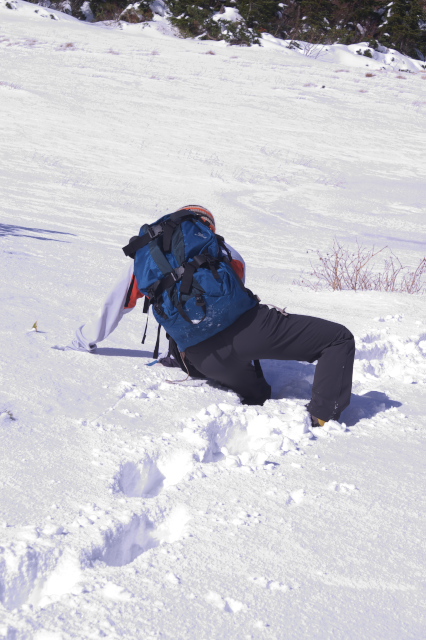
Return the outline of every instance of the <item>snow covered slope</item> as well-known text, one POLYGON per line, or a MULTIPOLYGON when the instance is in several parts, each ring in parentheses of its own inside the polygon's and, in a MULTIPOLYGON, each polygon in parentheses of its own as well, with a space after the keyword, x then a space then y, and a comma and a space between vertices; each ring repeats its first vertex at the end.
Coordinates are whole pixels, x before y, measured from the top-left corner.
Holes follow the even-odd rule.
POLYGON ((335 235, 345 244, 387 245, 413 267, 425 253, 425 74, 351 67, 346 62, 311 58, 277 46, 243 49, 217 43, 181 40, 155 28, 121 30, 86 24, 20 1, 0 6, 1 253, 2 275, 0 426, 0 637, 10 640, 67 640, 71 638, 270 639, 417 639, 425 636, 425 464, 426 303, 424 297, 401 294, 307 291, 293 284, 318 248, 329 248, 335 235), (236 394, 198 380, 179 384, 181 372, 150 364, 156 328, 151 323, 147 345, 141 346, 142 310, 132 312, 95 354, 64 351, 76 328, 93 314, 126 261, 120 249, 144 222, 193 201, 213 210, 220 230, 248 262, 248 285, 266 301, 287 306, 290 312, 317 315, 345 323, 357 336, 354 399, 341 420, 313 433, 308 429, 305 408, 315 367, 304 363, 263 363, 275 397, 262 408, 241 407, 236 394))

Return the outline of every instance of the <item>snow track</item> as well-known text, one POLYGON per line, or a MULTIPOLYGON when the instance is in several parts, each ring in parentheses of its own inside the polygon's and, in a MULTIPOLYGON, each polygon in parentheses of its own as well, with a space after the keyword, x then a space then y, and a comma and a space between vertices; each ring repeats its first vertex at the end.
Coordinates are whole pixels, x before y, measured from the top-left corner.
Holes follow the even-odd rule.
MULTIPOLYGON (((213 476, 217 477, 234 473, 257 474, 262 471, 273 475, 282 463, 283 456, 289 453, 302 458, 308 448, 316 447, 316 440, 346 433, 346 425, 330 422, 322 429, 311 429, 303 397, 309 393, 310 365, 306 365, 293 380, 291 389, 300 399, 285 398, 268 401, 262 408, 241 406, 237 401, 213 403, 177 424, 174 433, 164 433, 159 437, 148 437, 130 456, 128 444, 122 443, 113 450, 93 449, 94 464, 111 470, 109 482, 111 497, 110 508, 102 508, 95 504, 87 505, 73 521, 60 524, 47 522, 44 527, 26 527, 13 531, 13 540, 0 548, 0 602, 10 612, 27 607, 40 610, 69 596, 83 593, 101 567, 125 567, 156 548, 183 540, 200 526, 195 515, 186 504, 196 485, 213 476), (181 501, 169 500, 177 490, 181 501)), ((401 378, 406 384, 425 384, 424 333, 406 338, 393 334, 386 328, 372 332, 357 340, 355 381, 361 385, 373 380, 401 378)), ((136 383, 122 381, 115 386, 116 400, 96 420, 80 422, 98 432, 111 433, 118 427, 110 420, 120 415, 132 421, 141 419, 140 409, 143 404, 158 399, 158 391, 170 387, 154 380, 144 391, 136 383)), ((382 413, 381 422, 401 421, 397 408, 401 403, 390 400, 384 392, 370 391, 355 397, 347 413, 350 425, 382 413)), ((248 608, 244 603, 211 591, 204 597, 207 604, 225 612, 238 613, 248 608)), ((104 597, 123 602, 133 599, 131 593, 110 582, 103 582, 104 597)), ((252 583, 273 591, 287 592, 295 587, 275 580, 253 577, 252 583)), ((354 484, 334 480, 326 487, 333 492, 348 495, 359 490, 354 484)), ((232 520, 232 527, 251 526, 260 519, 242 510, 232 520)), ((303 503, 306 489, 289 489, 285 503, 289 507, 303 503)), ((402 323, 402 318, 398 316, 377 320, 388 324, 402 323)), ((275 382, 281 390, 290 390, 278 377, 275 382)), ((279 363, 268 363, 270 373, 279 368, 279 363)), ((205 383, 193 387, 203 394, 205 383)), ((297 461, 292 468, 302 467, 297 461)))
MULTIPOLYGON (((48 524, 41 530, 35 527, 27 527, 14 532, 15 541, 1 548, 0 573, 0 600, 6 609, 13 610, 28 604, 34 607, 43 606, 72 592, 78 583, 85 580, 85 572, 95 570, 99 563, 112 567, 124 566, 133 562, 142 554, 160 545, 175 542, 186 535, 191 517, 183 504, 179 504, 167 512, 154 502, 157 496, 177 487, 185 494, 193 482, 199 482, 208 475, 226 472, 236 467, 252 474, 257 468, 274 468, 279 458, 287 452, 299 452, 299 447, 307 446, 314 435, 309 423, 307 411, 295 402, 288 400, 283 402, 269 401, 264 409, 224 403, 212 404, 192 418, 184 420, 176 435, 151 444, 139 459, 121 462, 119 471, 110 481, 114 497, 126 496, 126 508, 120 511, 116 506, 107 513, 95 505, 88 505, 75 520, 58 527, 48 524), (87 536, 91 540, 101 539, 90 551, 85 547, 87 536)), ((136 389, 120 398, 105 414, 110 414, 125 397, 131 403, 142 395, 136 389)), ((344 432, 346 427, 331 423, 320 436, 333 432, 344 432)), ((303 496, 293 492, 288 502, 299 502, 303 496)), ((127 383, 123 382, 116 390, 120 394, 127 383)), ((102 452, 96 451, 96 459, 102 458, 102 452)))
MULTIPOLYGON (((11 620, 6 637, 21 640, 32 637, 24 625, 20 631, 14 625, 17 620, 44 619, 46 610, 62 610, 71 599, 75 607, 100 600, 114 607, 132 605, 137 597, 133 578, 129 584, 114 572, 135 570, 137 575, 150 575, 149 567, 162 550, 172 558, 174 549, 205 536, 208 531, 215 538, 224 527, 228 535, 250 540, 267 522, 260 508, 238 508, 221 512, 220 499, 208 497, 210 492, 225 491, 245 478, 249 486, 257 486, 264 500, 277 501, 282 515, 280 527, 288 527, 294 509, 312 510, 315 499, 327 505, 326 494, 357 501, 361 489, 345 478, 331 479, 316 498, 308 484, 295 484, 292 475, 302 472, 308 459, 311 468, 323 441, 331 445, 337 436, 353 434, 345 425, 331 421, 323 429, 312 429, 305 407, 308 364, 292 382, 296 398, 272 399, 261 408, 240 405, 234 394, 225 393, 229 400, 210 404, 170 426, 170 431, 152 437, 139 427, 134 437, 116 438, 112 447, 109 435, 120 429, 117 419, 140 425, 145 404, 157 399, 164 389, 175 389, 161 381, 170 373, 159 367, 152 371, 151 382, 143 388, 136 382, 121 381, 115 384, 112 403, 96 419, 79 421, 83 427, 101 435, 100 446, 93 448, 93 468, 101 470, 110 498, 83 506, 73 520, 59 523, 51 520, 41 527, 11 528, 9 543, 3 544, 0 557, 0 601, 11 620), (284 467, 293 471, 291 475, 283 474, 284 467)), ((423 334, 406 339, 378 330, 358 340, 356 379, 358 386, 372 380, 383 380, 382 364, 398 363, 401 372, 421 363, 423 334)), ((377 426, 398 425, 404 417, 384 392, 370 391, 355 397, 347 415, 361 435, 365 419, 379 419, 377 426)), ((254 615, 253 603, 235 593, 215 588, 213 583, 200 598, 207 610, 251 620, 251 626, 259 632, 268 628, 268 623, 254 615)), ((280 579, 279 575, 265 577, 255 572, 244 577, 254 589, 293 598, 301 587, 295 578, 280 579)), ((162 575, 167 589, 182 589, 182 578, 167 562, 162 575)), ((181 387, 181 393, 194 393, 201 398, 206 394, 205 382, 181 387)), ((90 619, 83 615, 79 631, 89 638, 90 619)), ((276 377, 273 386, 290 391, 283 381, 288 373, 276 377)), ((325 577, 323 583, 329 586, 353 583, 325 577)), ((360 580, 357 588, 368 591, 371 587, 369 582, 360 580)), ((270 363, 269 373, 279 370, 280 363, 270 363)), ((412 583, 403 587, 407 593, 416 590, 412 583)), ((63 628, 58 638, 71 639, 63 628)))

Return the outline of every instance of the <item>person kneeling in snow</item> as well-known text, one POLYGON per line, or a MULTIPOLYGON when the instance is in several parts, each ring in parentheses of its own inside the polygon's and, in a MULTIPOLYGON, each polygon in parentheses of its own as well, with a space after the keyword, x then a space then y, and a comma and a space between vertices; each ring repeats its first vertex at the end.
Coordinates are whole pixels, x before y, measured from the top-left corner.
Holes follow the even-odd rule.
MULTIPOLYGON (((172 272, 162 271, 162 279, 155 282, 146 293, 160 324, 166 324, 170 344, 168 356, 159 359, 165 366, 181 366, 189 375, 205 377, 226 386, 239 394, 244 404, 261 405, 271 397, 271 388, 263 375, 259 362, 266 359, 317 362, 312 391, 312 398, 307 406, 313 426, 322 426, 331 419, 338 420, 341 413, 350 403, 353 364, 355 348, 353 335, 346 327, 320 318, 291 314, 277 308, 262 304, 251 292, 244 288, 245 264, 241 255, 215 234, 215 220, 210 211, 198 205, 189 205, 151 225, 142 227, 140 236, 134 237, 124 251, 133 258, 137 255, 136 265, 130 264, 105 301, 97 317, 77 330, 75 338, 69 348, 91 351, 115 329, 123 316, 134 308, 138 299, 143 297, 142 275, 136 278, 135 271, 144 247, 155 240, 155 250, 148 246, 145 260, 158 260, 158 246, 162 250, 159 263, 164 265, 164 257, 176 249, 177 243, 171 241, 177 227, 184 227, 183 222, 189 220, 198 227, 195 235, 214 240, 219 248, 219 253, 215 258, 205 249, 201 255, 187 257, 175 270, 166 260, 172 272), (218 323, 212 330, 212 321, 218 314, 212 313, 209 322, 202 322, 207 316, 205 301, 194 275, 201 268, 218 282, 225 279, 220 273, 223 263, 231 267, 232 280, 237 280, 249 301, 248 305, 231 304, 237 298, 229 296, 224 313, 231 321, 218 323), (196 321, 188 317, 189 310, 179 302, 177 306, 182 317, 188 321, 187 327, 191 332, 191 339, 183 342, 165 322, 170 319, 159 304, 165 292, 170 293, 170 299, 181 301, 185 286, 190 295, 194 280, 198 290, 191 296, 197 300, 195 309, 203 308, 204 316, 196 321), (175 285, 180 282, 180 296, 173 298, 175 285), (212 335, 206 338, 206 326, 212 335)), ((190 242, 185 236, 185 249, 190 242)), ((185 324, 178 314, 181 324, 185 324)), ((187 225, 186 230, 193 228, 187 225)))

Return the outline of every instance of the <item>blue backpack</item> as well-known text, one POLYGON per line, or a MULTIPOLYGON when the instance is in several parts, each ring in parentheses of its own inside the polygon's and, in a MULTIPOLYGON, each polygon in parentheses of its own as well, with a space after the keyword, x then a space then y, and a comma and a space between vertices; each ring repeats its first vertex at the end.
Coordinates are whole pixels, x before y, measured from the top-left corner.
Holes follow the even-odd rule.
MULTIPOLYGON (((175 341, 181 351, 213 336, 233 324, 241 315, 258 304, 258 298, 246 288, 230 264, 231 257, 222 237, 215 234, 197 212, 189 209, 183 209, 164 216, 153 224, 142 226, 139 233, 123 250, 126 255, 135 259, 134 272, 139 289, 146 297, 145 312, 150 304, 157 321, 175 341)), ((158 341, 153 357, 158 355, 158 341)))

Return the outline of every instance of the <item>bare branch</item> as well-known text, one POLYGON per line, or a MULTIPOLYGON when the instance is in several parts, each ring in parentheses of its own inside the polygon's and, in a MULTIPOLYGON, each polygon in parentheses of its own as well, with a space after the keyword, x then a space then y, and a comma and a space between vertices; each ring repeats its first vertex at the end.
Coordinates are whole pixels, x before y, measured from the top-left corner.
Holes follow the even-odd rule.
POLYGON ((324 254, 317 250, 318 263, 311 263, 311 272, 294 283, 317 291, 322 289, 343 290, 371 290, 393 292, 404 292, 412 294, 421 294, 426 292, 426 285, 424 281, 426 274, 426 258, 422 259, 417 267, 413 270, 403 265, 398 257, 386 246, 376 250, 374 246, 369 248, 362 245, 357 241, 355 250, 344 246, 335 237, 331 251, 324 254), (388 250, 389 254, 380 265, 375 258, 384 251, 388 250))

